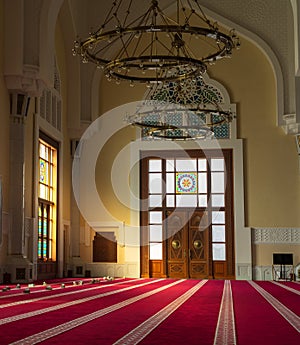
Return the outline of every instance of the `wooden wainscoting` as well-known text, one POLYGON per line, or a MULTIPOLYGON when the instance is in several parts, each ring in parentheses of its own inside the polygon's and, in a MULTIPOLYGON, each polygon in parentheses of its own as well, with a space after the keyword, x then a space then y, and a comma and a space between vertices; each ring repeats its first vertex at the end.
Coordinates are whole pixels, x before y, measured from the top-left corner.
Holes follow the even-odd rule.
POLYGON ((160 278, 165 277, 163 267, 163 261, 161 260, 151 260, 149 261, 150 267, 150 277, 156 278, 160 278))

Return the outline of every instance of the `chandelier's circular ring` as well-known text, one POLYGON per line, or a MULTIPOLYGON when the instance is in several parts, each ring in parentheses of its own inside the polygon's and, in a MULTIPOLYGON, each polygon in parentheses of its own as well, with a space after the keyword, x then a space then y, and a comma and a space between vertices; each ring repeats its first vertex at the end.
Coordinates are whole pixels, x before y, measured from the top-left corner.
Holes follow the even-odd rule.
POLYGON ((118 27, 114 30, 103 32, 103 29, 91 34, 89 38, 80 43, 76 41, 74 51, 81 56, 84 62, 90 61, 101 67, 103 67, 107 76, 118 80, 124 80, 144 82, 176 81, 183 80, 206 72, 206 63, 210 63, 231 54, 234 44, 232 38, 214 28, 208 28, 185 25, 144 25, 146 26, 126 27, 128 28, 118 27), (128 53, 126 57, 108 59, 102 56, 103 51, 110 49, 114 45, 121 41, 124 49, 136 36, 138 41, 142 35, 155 34, 157 42, 163 47, 165 42, 157 35, 163 33, 170 36, 174 50, 168 49, 168 54, 163 54, 140 52, 134 52, 131 57, 128 53), (195 38, 201 36, 210 39, 207 43, 213 51, 208 53, 200 58, 194 58, 189 55, 184 38, 185 34, 195 38), (149 75, 142 75, 146 70, 149 75), (182 70, 187 71, 182 74, 182 70))
POLYGON ((186 129, 185 127, 175 128, 168 128, 164 129, 158 128, 153 127, 148 130, 148 135, 152 136, 154 138, 166 139, 171 140, 192 140, 201 139, 207 137, 207 135, 212 133, 209 128, 194 128, 190 126, 186 126, 186 129), (180 136, 178 133, 171 134, 170 132, 166 133, 166 131, 171 131, 169 130, 173 131, 177 130, 181 131, 181 132, 180 136), (194 131, 198 130, 198 133, 193 132, 191 135, 188 131, 194 131))
MULTIPOLYGON (((137 37, 142 34, 155 33, 167 33, 165 34, 173 33, 177 34, 179 33, 183 34, 187 33, 191 35, 207 37, 211 39, 214 42, 218 42, 217 48, 216 52, 208 55, 200 60, 206 62, 214 61, 217 56, 223 57, 223 56, 228 54, 235 46, 231 37, 215 29, 185 25, 147 25, 145 26, 130 27, 124 28, 120 27, 110 31, 98 33, 92 33, 89 38, 88 38, 81 43, 81 49, 87 51, 91 49, 91 47, 101 42, 106 41, 111 45, 115 40, 118 41, 123 35, 130 34, 137 37), (223 46, 220 46, 222 42, 223 46)), ((109 60, 99 59, 105 63, 109 63, 109 60)))
POLYGON ((205 64, 198 60, 181 56, 176 57, 164 55, 159 55, 154 57, 146 55, 148 56, 130 57, 112 61, 106 64, 104 71, 105 74, 115 79, 123 79, 131 81, 135 81, 150 82, 154 80, 157 82, 164 81, 178 81, 205 73, 207 68, 205 64), (154 71, 166 69, 172 69, 173 74, 169 75, 167 73, 163 73, 152 76, 142 76, 132 73, 135 71, 140 73, 143 68, 149 70, 153 69, 154 71), (189 71, 187 66, 191 68, 189 71))
MULTIPOLYGON (((176 110, 176 108, 171 110, 173 113, 184 112, 187 110, 189 111, 193 111, 193 114, 199 116, 204 113, 210 113, 211 115, 215 115, 219 117, 219 120, 207 122, 203 122, 203 127, 195 125, 188 126, 188 128, 195 129, 204 128, 208 128, 210 129, 214 127, 218 126, 222 124, 231 122, 235 116, 229 111, 216 110, 202 109, 195 109, 189 108, 185 110, 181 109, 176 110)), ((127 118, 127 121, 134 125, 136 125, 142 128, 145 127, 156 127, 162 129, 182 129, 186 127, 182 126, 177 126, 165 123, 159 122, 154 123, 156 124, 148 124, 145 122, 141 121, 141 117, 146 116, 152 115, 150 114, 156 115, 156 111, 150 110, 148 111, 144 111, 133 115, 127 118), (140 120, 135 120, 137 116, 140 117, 140 120)), ((157 113, 161 112, 158 108, 157 113)))
POLYGON ((134 122, 134 125, 143 128, 149 128, 153 130, 185 130, 190 129, 207 131, 210 130, 206 124, 202 126, 193 125, 185 126, 184 125, 180 126, 173 125, 165 123, 161 123, 149 124, 142 122, 134 122))

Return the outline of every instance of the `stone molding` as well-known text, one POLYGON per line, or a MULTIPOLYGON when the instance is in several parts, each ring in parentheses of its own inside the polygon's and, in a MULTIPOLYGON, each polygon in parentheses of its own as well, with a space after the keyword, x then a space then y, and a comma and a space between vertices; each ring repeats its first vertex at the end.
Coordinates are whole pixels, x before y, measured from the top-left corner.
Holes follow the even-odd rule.
POLYGON ((127 262, 123 264, 113 263, 88 263, 85 265, 85 269, 90 271, 92 277, 101 277, 105 276, 118 277, 123 277, 138 278, 139 276, 139 263, 137 262, 127 262))
POLYGON ((23 70, 23 75, 5 75, 5 79, 6 85, 8 90, 21 92, 31 97, 41 96, 43 90, 46 84, 40 79, 39 74, 39 68, 36 66, 24 65, 23 70))
POLYGON ((236 266, 236 279, 239 280, 251 280, 252 278, 252 268, 251 263, 237 263, 236 266))
POLYGON ((295 113, 293 114, 287 114, 283 116, 284 123, 285 123, 282 127, 285 133, 288 134, 295 135, 300 133, 300 125, 298 122, 297 124, 296 115, 295 113))

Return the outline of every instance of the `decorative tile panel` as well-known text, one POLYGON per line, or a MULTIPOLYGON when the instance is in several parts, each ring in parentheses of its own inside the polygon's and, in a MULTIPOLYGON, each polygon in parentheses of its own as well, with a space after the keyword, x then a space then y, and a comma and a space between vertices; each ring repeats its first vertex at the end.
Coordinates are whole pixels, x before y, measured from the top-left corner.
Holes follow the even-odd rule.
POLYGON ((265 243, 266 244, 300 244, 300 228, 252 228, 252 242, 255 244, 265 243))

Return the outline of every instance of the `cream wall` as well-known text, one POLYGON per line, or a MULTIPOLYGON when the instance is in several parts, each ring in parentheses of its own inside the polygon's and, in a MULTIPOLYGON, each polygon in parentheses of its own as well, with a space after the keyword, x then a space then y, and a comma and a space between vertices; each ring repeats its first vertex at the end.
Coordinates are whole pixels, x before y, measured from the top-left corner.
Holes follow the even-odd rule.
POLYGON ((276 92, 274 76, 270 65, 264 54, 253 45, 243 39, 240 51, 236 52, 228 63, 228 67, 216 64, 212 70, 212 75, 226 85, 232 97, 232 102, 237 103, 238 125, 238 137, 243 138, 245 145, 244 153, 245 165, 246 210, 246 225, 252 227, 261 226, 266 227, 300 227, 300 177, 294 136, 285 135, 282 129, 276 125, 276 92))
MULTIPOLYGON (((131 127, 126 127, 112 136, 104 146, 99 155, 95 169, 96 169, 95 173, 96 183, 99 195, 104 205, 111 214, 117 221, 129 223, 130 221, 130 208, 120 202, 113 191, 112 178, 112 174, 113 164, 118 154, 122 149, 126 145, 132 140, 135 140, 135 130, 131 127)), ((127 205, 130 205, 130 199, 126 184, 124 185, 124 193, 128 193, 128 201, 127 205)), ((124 171, 120 171, 120 175, 124 173, 124 171)), ((127 166, 128 162, 123 163, 127 166)), ((118 190, 119 194, 123 191, 118 190)))
POLYGON ((294 263, 295 265, 299 263, 300 263, 300 255, 299 244, 278 244, 274 246, 275 245, 269 244, 257 244, 253 246, 253 256, 254 260, 253 262, 253 266, 266 266, 270 265, 270 257, 272 261, 273 253, 294 253, 294 263))
MULTIPOLYGON (((245 184, 246 226, 281 227, 287 226, 294 227, 300 227, 300 178, 295 141, 293 136, 285 135, 282 129, 276 125, 276 88, 273 71, 270 64, 263 53, 248 41, 242 39, 242 46, 240 50, 233 53, 232 59, 224 59, 208 70, 210 77, 217 80, 227 88, 232 102, 237 104, 238 126, 238 138, 244 139, 245 184)), ((139 85, 133 89, 126 83, 119 85, 102 80, 100 98, 102 111, 105 111, 126 102, 142 99, 145 90, 139 85)), ((112 160, 110 149, 102 153, 102 169, 109 169, 112 160)), ((125 145, 129 138, 122 136, 110 139, 110 148, 114 147, 113 141, 116 140, 118 146, 125 145)), ((109 196, 109 187, 105 178, 102 188, 109 196)))
MULTIPOLYGON (((253 44, 243 38, 241 50, 233 52, 232 59, 225 59, 208 69, 209 76, 222 84, 228 90, 232 103, 237 104, 237 137, 243 139, 245 202, 245 227, 300 227, 300 176, 294 136, 285 135, 284 130, 277 126, 276 100, 276 83, 272 67, 265 55, 253 44)), ((113 136, 104 147, 99 156, 96 169, 96 176, 98 191, 103 201, 113 216, 122 219, 130 218, 130 210, 119 203, 113 192, 110 180, 111 168, 115 157, 120 149, 128 144, 133 133, 123 129, 122 133, 113 136)), ((107 82, 104 77, 101 83, 100 94, 100 108, 103 113, 124 103, 142 99, 146 89, 141 85, 132 88, 126 83, 117 86, 114 82, 107 82)), ((299 260, 300 250, 298 245, 282 248, 276 245, 268 245, 265 253, 263 246, 253 245, 252 260, 255 265, 272 264, 272 253, 285 249, 295 254, 295 260, 299 260)), ((239 248, 240 253, 243 248, 239 248)))

